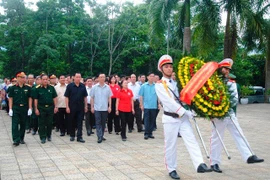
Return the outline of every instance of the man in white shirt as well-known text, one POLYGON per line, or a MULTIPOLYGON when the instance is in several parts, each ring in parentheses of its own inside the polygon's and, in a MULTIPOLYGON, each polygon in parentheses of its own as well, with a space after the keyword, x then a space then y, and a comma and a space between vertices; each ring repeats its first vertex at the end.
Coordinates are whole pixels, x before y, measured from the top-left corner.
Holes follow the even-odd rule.
POLYGON ((86 90, 88 95, 87 96, 87 112, 85 114, 85 126, 87 131, 87 135, 89 136, 95 133, 91 130, 93 130, 93 126, 95 125, 95 120, 94 115, 91 111, 91 97, 90 95, 93 84, 93 82, 92 78, 89 77, 85 79, 86 90))
POLYGON ((67 86, 65 83, 65 75, 60 75, 59 78, 59 82, 55 87, 55 88, 57 95, 57 104, 58 110, 57 114, 59 122, 60 134, 60 136, 65 136, 65 134, 67 130, 67 118, 66 107, 65 98, 64 94, 66 90, 66 86, 67 86))
MULTIPOLYGON (((142 111, 140 107, 140 103, 139 101, 140 97, 139 93, 141 86, 137 83, 136 82, 136 76, 137 75, 133 74, 129 77, 131 77, 131 81, 132 82, 128 83, 128 89, 130 89, 132 91, 133 95, 133 99, 134 105, 135 115, 137 126, 137 128, 138 132, 142 132, 142 111)), ((132 114, 131 119, 128 123, 128 128, 129 128, 128 132, 131 133, 133 129, 134 123, 134 114, 133 116, 132 114)))
POLYGON ((167 55, 163 55, 160 59, 158 63, 158 70, 162 72, 163 76, 161 81, 157 82, 155 86, 156 93, 163 106, 164 113, 162 117, 162 121, 164 129, 165 147, 165 163, 168 170, 169 174, 172 179, 180 179, 176 171, 177 169, 177 134, 180 132, 183 138, 184 142, 192 160, 195 170, 199 173, 211 172, 212 170, 207 167, 203 160, 202 154, 199 146, 195 137, 193 133, 192 126, 189 119, 193 118, 191 111, 187 110, 175 99, 175 95, 179 93, 176 88, 176 84, 172 82, 173 62, 171 56, 167 55))

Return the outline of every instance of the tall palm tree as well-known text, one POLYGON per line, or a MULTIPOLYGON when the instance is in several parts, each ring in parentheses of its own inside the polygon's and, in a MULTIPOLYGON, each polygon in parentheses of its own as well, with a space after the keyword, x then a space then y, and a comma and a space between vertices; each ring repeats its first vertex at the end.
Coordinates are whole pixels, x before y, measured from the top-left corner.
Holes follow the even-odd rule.
POLYGON ((217 35, 218 24, 220 21, 219 14, 219 10, 217 4, 212 0, 193 0, 193 3, 189 0, 184 0, 184 2, 180 3, 180 0, 152 0, 150 6, 150 14, 151 36, 151 40, 155 42, 156 39, 160 40, 167 34, 166 42, 167 40, 167 53, 169 50, 169 39, 176 36, 170 36, 171 23, 171 19, 173 14, 179 14, 178 17, 179 17, 178 24, 174 24, 174 26, 178 26, 178 33, 182 39, 183 54, 190 54, 191 50, 191 37, 192 33, 191 28, 191 5, 198 6, 194 15, 197 16, 197 20, 203 20, 197 22, 194 27, 196 30, 197 26, 199 30, 195 31, 197 36, 202 36, 202 39, 207 40, 207 42, 213 41, 217 35), (208 29, 207 33, 202 29, 208 29), (202 3, 204 7, 202 9, 201 5, 202 3), (209 9, 209 11, 205 11, 205 9, 209 9), (213 17, 215 18, 208 18, 213 17))
POLYGON ((246 15, 246 20, 243 33, 243 44, 247 47, 247 51, 256 50, 264 54, 265 54, 265 88, 270 91, 270 21, 269 16, 270 8, 270 4, 263 0, 254 0, 253 6, 251 10, 253 10, 246 15), (266 18, 267 16, 268 14, 268 19, 266 18))

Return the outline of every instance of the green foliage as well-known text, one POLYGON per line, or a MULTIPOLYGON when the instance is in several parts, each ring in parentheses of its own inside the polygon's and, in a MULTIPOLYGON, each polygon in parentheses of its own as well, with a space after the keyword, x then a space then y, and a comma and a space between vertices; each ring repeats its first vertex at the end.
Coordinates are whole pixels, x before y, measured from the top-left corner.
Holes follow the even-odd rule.
MULTIPOLYGON (((123 75, 138 74, 145 74, 150 71, 157 73, 157 63, 160 56, 167 53, 167 44, 169 48, 169 54, 173 57, 175 64, 182 58, 183 36, 187 9, 185 5, 189 3, 192 36, 191 51, 193 56, 210 61, 219 61, 223 60, 224 28, 220 26, 220 19, 219 14, 222 7, 219 1, 205 0, 187 1, 171 0, 167 1, 154 0, 135 6, 130 3, 123 3, 122 6, 113 3, 99 4, 93 0, 78 0, 74 1, 68 0, 41 0, 37 2, 37 11, 27 8, 21 0, 2 0, 1 5, 6 13, 0 16, 0 77, 13 77, 16 71, 21 70, 37 75, 42 72, 59 74, 71 74, 80 71, 84 77, 96 75, 100 72, 123 75), (90 15, 84 10, 85 3, 90 10, 90 15), (109 46, 110 42, 112 46, 111 52, 109 46)), ((264 86, 264 73, 266 57, 266 45, 269 40, 266 34, 270 32, 263 15, 267 13, 270 5, 260 0, 256 0, 251 14, 242 11, 248 21, 239 21, 235 34, 238 38, 235 44, 238 51, 234 59, 233 73, 237 76, 237 83, 264 86)), ((228 1, 225 10, 235 5, 228 1)), ((241 6, 239 11, 245 7, 241 6)))
POLYGON ((252 94, 253 91, 251 89, 250 90, 248 86, 241 86, 241 97, 244 98, 252 94))

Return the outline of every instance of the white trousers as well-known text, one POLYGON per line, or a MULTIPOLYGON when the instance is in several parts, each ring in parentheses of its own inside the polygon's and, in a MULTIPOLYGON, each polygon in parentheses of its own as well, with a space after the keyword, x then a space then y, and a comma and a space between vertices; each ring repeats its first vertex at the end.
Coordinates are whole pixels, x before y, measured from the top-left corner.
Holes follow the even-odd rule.
POLYGON ((195 169, 196 171, 198 167, 202 162, 203 164, 203 159, 201 151, 193 132, 191 124, 187 117, 185 115, 181 118, 180 118, 178 122, 170 123, 165 123, 163 124, 164 128, 165 144, 165 160, 166 168, 168 169, 169 173, 177 169, 177 145, 178 133, 180 132, 181 135, 183 140, 192 160, 195 169))
MULTIPOLYGON (((232 121, 228 116, 224 120, 214 119, 215 124, 218 131, 219 132, 222 139, 223 141, 224 133, 224 132, 226 128, 228 129, 236 144, 238 149, 239 150, 244 161, 246 162, 248 158, 252 155, 248 148, 243 139, 236 128, 233 123, 232 120, 233 120, 239 130, 245 139, 247 143, 248 143, 245 137, 236 117, 235 118, 235 114, 231 114, 232 121)), ((222 144, 219 139, 215 129, 213 125, 212 128, 211 144, 210 161, 211 165, 218 164, 222 163, 221 162, 221 153, 223 148, 222 144)), ((250 148, 249 144, 248 145, 250 148)))

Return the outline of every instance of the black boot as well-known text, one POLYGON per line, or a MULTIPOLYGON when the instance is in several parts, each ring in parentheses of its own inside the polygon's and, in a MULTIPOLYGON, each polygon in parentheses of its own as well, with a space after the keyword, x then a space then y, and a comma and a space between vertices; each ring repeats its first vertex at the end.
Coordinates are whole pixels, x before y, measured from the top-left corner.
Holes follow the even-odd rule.
POLYGON ((220 173, 222 173, 222 170, 220 169, 218 164, 213 164, 215 165, 211 165, 211 169, 215 172, 220 173))
POLYGON ((197 171, 199 173, 211 172, 213 171, 209 168, 207 166, 205 163, 202 163, 198 166, 197 171))

